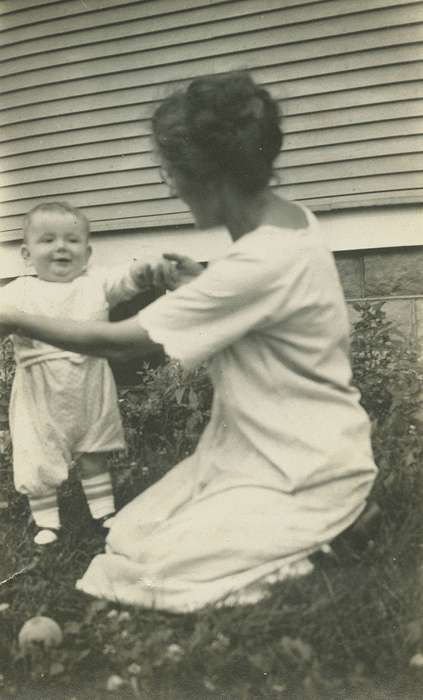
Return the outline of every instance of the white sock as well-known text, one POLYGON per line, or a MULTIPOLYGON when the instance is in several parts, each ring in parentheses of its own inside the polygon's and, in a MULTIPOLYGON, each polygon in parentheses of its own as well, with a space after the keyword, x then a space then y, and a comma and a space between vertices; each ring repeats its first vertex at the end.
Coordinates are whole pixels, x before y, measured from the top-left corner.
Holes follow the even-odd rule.
POLYGON ((82 486, 86 497, 91 514, 94 519, 99 519, 105 516, 113 514, 115 510, 114 498, 113 493, 111 477, 108 471, 90 478, 85 478, 81 479, 82 486))
POLYGON ((34 520, 38 527, 49 529, 51 528, 56 529, 60 529, 60 522, 58 505, 57 500, 57 493, 55 492, 43 497, 34 497, 32 496, 28 498, 31 512, 34 520))

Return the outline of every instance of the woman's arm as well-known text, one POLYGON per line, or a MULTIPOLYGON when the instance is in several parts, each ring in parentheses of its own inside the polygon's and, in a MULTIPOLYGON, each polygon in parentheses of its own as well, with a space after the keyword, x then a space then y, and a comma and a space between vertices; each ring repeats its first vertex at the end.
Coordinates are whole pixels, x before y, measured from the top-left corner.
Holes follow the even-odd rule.
POLYGON ((73 352, 101 357, 112 360, 127 360, 148 355, 155 351, 162 349, 162 346, 153 342, 146 331, 141 327, 136 317, 123 321, 114 323, 99 321, 78 321, 27 314, 14 309, 10 309, 0 311, 0 331, 29 337, 64 349, 73 352))

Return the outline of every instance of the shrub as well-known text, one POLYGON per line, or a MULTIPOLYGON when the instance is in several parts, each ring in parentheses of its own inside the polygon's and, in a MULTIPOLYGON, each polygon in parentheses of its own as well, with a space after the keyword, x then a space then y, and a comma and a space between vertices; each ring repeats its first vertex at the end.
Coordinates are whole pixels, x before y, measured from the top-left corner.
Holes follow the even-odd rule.
POLYGON ((372 442, 376 462, 379 468, 379 477, 376 484, 375 496, 383 501, 385 506, 403 510, 405 515, 411 511, 421 497, 421 482, 418 478, 423 456, 423 367, 420 360, 418 347, 399 333, 392 322, 387 319, 382 302, 363 302, 353 305, 359 316, 353 328, 351 340, 351 351, 354 380, 361 392, 362 402, 372 421, 372 442))
POLYGON ((117 483, 129 496, 160 478, 169 468, 186 457, 194 451, 200 435, 209 419, 212 396, 212 388, 204 365, 189 374, 183 370, 179 363, 172 361, 155 368, 145 363, 142 371, 138 373, 139 383, 135 386, 121 388, 119 392, 120 405, 127 441, 127 451, 113 459, 113 465, 117 483))
POLYGON ((6 506, 9 498, 10 491, 13 490, 10 466, 11 458, 11 447, 10 436, 8 428, 8 408, 15 365, 12 344, 9 338, 0 342, 0 508, 6 506))

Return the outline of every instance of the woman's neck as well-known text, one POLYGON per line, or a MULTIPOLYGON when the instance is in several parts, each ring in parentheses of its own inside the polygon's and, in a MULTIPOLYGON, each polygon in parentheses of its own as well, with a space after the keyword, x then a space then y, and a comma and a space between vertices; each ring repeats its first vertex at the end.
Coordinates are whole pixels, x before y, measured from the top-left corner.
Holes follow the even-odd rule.
POLYGON ((255 194, 248 194, 241 191, 234 187, 223 184, 220 189, 219 195, 221 217, 223 225, 225 225, 234 241, 246 234, 256 229, 263 221, 268 204, 269 192, 267 189, 255 194))
POLYGON ((264 224, 285 228, 303 228, 307 223, 303 211, 296 205, 276 195, 270 188, 266 188, 258 193, 254 194, 246 194, 230 184, 223 183, 217 188, 210 188, 205 197, 197 198, 195 202, 189 202, 198 226, 203 229, 219 227, 227 227, 231 237, 235 241, 264 224))
POLYGON ((238 200, 231 198, 231 206, 227 207, 225 220, 233 241, 263 225, 273 226, 282 229, 286 228, 295 230, 302 229, 308 226, 308 221, 303 209, 296 204, 278 196, 267 187, 265 190, 255 196, 245 197, 241 195, 238 200))

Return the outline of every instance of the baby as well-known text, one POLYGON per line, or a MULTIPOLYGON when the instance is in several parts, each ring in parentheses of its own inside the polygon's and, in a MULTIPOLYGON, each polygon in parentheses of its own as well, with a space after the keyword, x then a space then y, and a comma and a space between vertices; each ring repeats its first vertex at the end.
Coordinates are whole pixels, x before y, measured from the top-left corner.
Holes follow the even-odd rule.
MULTIPOLYGON (((10 405, 10 425, 13 448, 14 487, 20 492, 27 495, 36 530, 34 542, 39 545, 49 544, 57 539, 60 523, 56 488, 66 479, 73 459, 78 463, 81 480, 92 518, 100 530, 115 510, 111 478, 107 465, 107 452, 124 448, 124 438, 115 384, 107 361, 60 350, 53 346, 23 337, 12 336, 17 364, 10 405)), ((54 202, 37 205, 24 217, 22 256, 35 270, 37 277, 22 277, 10 283, 0 290, 0 304, 12 305, 28 312, 81 320, 107 320, 109 309, 122 301, 127 300, 152 284, 152 271, 149 265, 134 262, 124 268, 96 269, 87 266, 91 254, 89 222, 83 213, 66 203, 54 202)))

